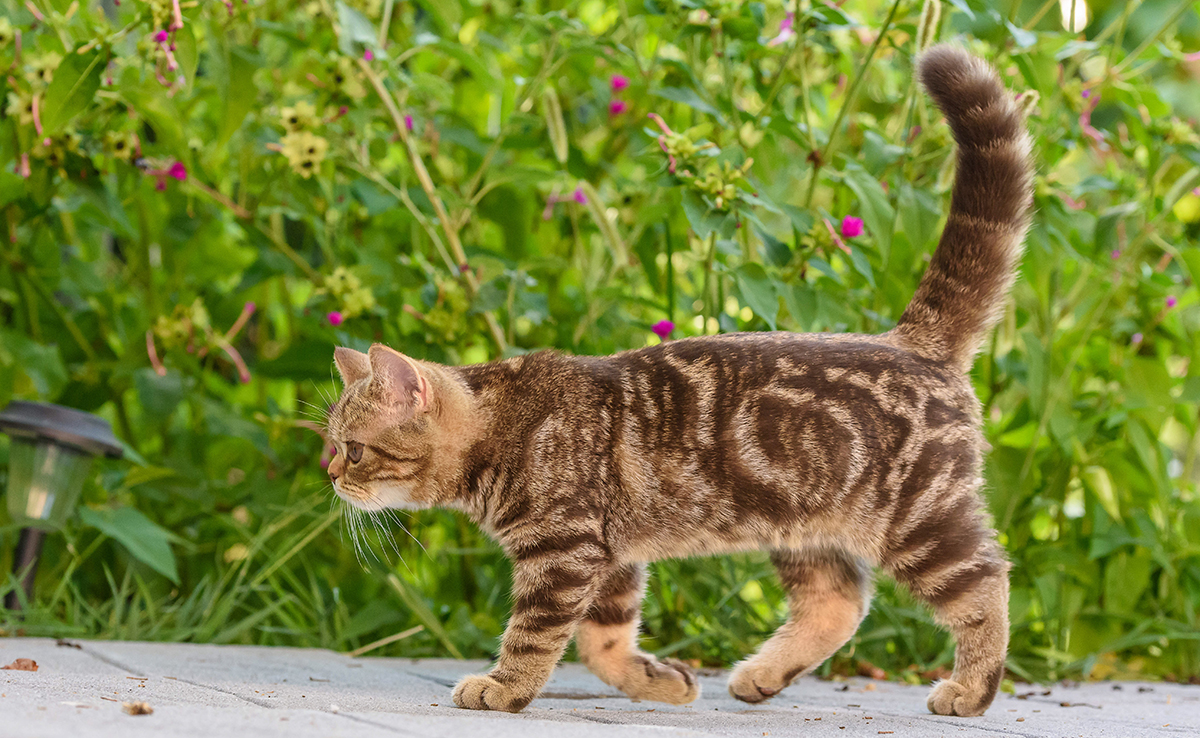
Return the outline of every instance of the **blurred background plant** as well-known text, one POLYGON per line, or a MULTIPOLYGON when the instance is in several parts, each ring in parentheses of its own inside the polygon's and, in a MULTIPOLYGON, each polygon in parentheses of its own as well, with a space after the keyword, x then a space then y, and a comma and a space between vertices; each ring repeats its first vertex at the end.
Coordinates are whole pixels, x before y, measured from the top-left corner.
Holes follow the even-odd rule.
MULTIPOLYGON (((936 40, 956 39, 995 63, 1028 111, 1038 165, 1037 213, 1014 303, 974 371, 993 449, 988 466, 991 508, 1013 561, 1011 673, 1019 678, 1200 677, 1200 505, 1196 500, 1200 352, 1200 136, 1200 3, 1159 0, 745 2, 690 0, 523 2, 504 0, 124 1, 0 0, 0 214, 0 404, 11 398, 53 401, 104 415, 126 446, 126 461, 98 463, 79 515, 46 546, 36 597, 22 621, 7 615, 5 633, 320 646, 349 651, 418 625, 425 629, 372 654, 482 656, 493 652, 508 611, 509 566, 497 547, 451 512, 363 522, 359 555, 322 471, 322 442, 307 426, 339 389, 331 371, 331 348, 385 342, 415 356, 457 365, 546 348, 598 355, 682 336, 742 330, 886 331, 900 315, 937 240, 952 174, 951 138, 912 78, 915 52, 936 40)), ((748 653, 784 616, 784 598, 762 554, 655 564, 645 613, 648 648, 718 666, 748 653)), ((823 670, 930 679, 951 665, 952 643, 905 594, 886 582, 860 634, 823 670)), ((3 518, 0 568, 8 572, 15 527, 3 518)))

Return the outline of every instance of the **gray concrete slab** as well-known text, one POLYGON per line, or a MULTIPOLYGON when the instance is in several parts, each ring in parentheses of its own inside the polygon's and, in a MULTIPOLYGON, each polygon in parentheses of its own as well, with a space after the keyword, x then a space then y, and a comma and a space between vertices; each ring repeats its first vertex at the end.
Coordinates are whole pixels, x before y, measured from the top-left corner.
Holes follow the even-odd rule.
POLYGON ((634 703, 575 664, 561 665, 541 696, 519 715, 470 712, 452 706, 450 688, 462 675, 487 670, 484 662, 366 658, 354 659, 326 650, 122 642, 74 641, 80 648, 58 645, 51 639, 0 639, 0 666, 22 657, 38 661, 39 672, 0 671, 0 736, 33 736, 47 738, 246 735, 306 738, 398 736, 445 737, 472 735, 506 737, 659 738, 666 736, 990 736, 1115 738, 1200 735, 1200 687, 1170 684, 1104 683, 1040 688, 1019 686, 1016 695, 1002 694, 984 717, 965 719, 930 715, 924 707, 927 688, 857 678, 841 683, 804 678, 770 703, 753 707, 733 700, 726 693, 723 674, 702 676, 703 696, 691 706, 634 703), (121 711, 122 701, 145 701, 155 709, 152 715, 130 716, 121 711))

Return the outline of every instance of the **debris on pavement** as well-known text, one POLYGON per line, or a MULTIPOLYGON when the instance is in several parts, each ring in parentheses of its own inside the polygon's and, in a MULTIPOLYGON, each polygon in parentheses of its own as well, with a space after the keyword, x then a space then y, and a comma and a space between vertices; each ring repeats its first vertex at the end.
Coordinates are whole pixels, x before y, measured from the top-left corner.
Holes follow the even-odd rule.
POLYGON ((27 671, 34 672, 38 672, 38 665, 36 661, 28 658, 16 658, 11 664, 1 667, 0 669, 5 670, 27 671))
POLYGON ((131 716, 142 715, 148 715, 153 714, 154 710, 148 703, 141 701, 133 702, 122 702, 122 711, 131 716))

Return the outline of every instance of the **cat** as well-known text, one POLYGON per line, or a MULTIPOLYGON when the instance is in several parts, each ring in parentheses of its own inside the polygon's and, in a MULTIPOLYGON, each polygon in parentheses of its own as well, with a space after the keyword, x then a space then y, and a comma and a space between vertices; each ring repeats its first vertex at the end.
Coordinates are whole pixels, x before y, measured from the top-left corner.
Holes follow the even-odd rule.
POLYGON ((538 695, 574 635, 579 657, 599 678, 635 699, 681 704, 695 700, 701 688, 688 666, 639 651, 638 634, 646 561, 766 548, 789 595, 790 618, 753 656, 732 669, 728 691, 744 702, 762 702, 819 665, 851 638, 868 610, 874 565, 908 587, 957 639, 953 675, 933 686, 926 706, 939 715, 979 716, 990 706, 1005 671, 1009 562, 985 520, 981 498, 981 410, 968 376, 975 355, 1003 308, 1023 247, 1032 199, 1031 141, 1013 98, 987 64, 952 45, 932 47, 919 58, 918 77, 947 118, 958 147, 957 172, 945 231, 914 296, 894 329, 881 335, 752 333, 687 338, 605 357, 536 353, 480 365, 451 367, 415 360, 377 343, 366 354, 339 346, 333 355, 345 389, 328 414, 327 431, 338 452, 327 469, 337 495, 361 509, 446 507, 463 511, 501 544, 514 563, 514 605, 493 670, 461 680, 452 697, 461 708, 519 711, 538 695))

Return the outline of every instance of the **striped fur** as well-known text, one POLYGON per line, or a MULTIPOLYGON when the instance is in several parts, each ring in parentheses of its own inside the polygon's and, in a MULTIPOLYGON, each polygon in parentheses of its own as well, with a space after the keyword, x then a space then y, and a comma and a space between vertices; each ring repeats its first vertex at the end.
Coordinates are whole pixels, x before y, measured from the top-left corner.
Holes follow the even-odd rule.
POLYGON ((881 336, 756 333, 686 339, 606 357, 574 357, 544 352, 476 366, 449 367, 409 359, 380 344, 363 354, 340 348, 334 357, 347 388, 329 414, 328 433, 340 450, 329 470, 338 494, 362 509, 444 507, 462 510, 501 543, 514 562, 514 607, 492 673, 466 678, 454 691, 455 704, 473 709, 520 710, 537 696, 573 635, 581 658, 599 677, 635 698, 683 704, 696 698, 700 687, 685 665, 644 654, 636 646, 645 561, 766 548, 789 594, 791 617, 760 651, 732 671, 731 694, 750 703, 767 699, 830 656, 850 638, 867 611, 874 565, 910 588, 958 640, 954 676, 935 686, 927 706, 937 714, 978 715, 990 705, 1002 676, 1007 643, 1008 564, 982 512, 980 407, 965 371, 1011 280, 1028 200, 1027 140, 1000 84, 982 63, 957 50, 935 47, 921 61, 922 78, 946 111, 962 150, 950 221, 929 271, 899 327, 881 336))
POLYGON ((967 372, 989 329, 998 321, 1023 250, 1032 196, 1031 140, 1016 102, 986 63, 955 47, 943 45, 931 48, 920 58, 919 71, 922 82, 946 116, 958 146, 958 166, 949 216, 938 247, 913 299, 898 323, 895 333, 910 350, 934 360, 951 362, 967 372))

